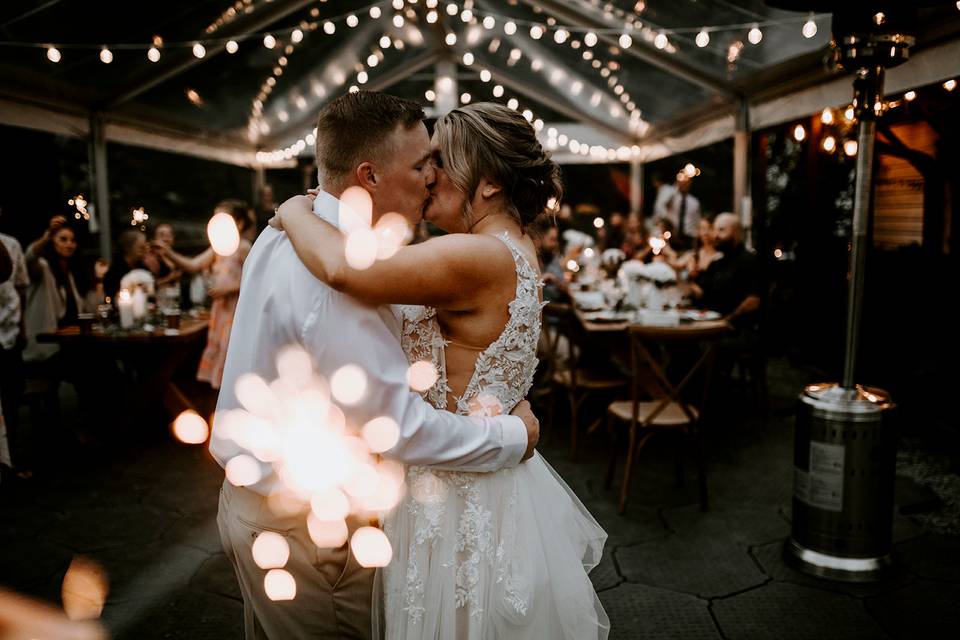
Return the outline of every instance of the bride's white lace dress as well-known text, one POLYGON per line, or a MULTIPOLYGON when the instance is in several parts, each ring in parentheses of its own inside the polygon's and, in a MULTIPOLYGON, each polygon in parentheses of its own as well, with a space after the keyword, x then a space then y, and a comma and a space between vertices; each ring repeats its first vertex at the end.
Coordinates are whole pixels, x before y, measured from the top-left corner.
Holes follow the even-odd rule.
MULTIPOLYGON (((610 625, 587 574, 600 560, 606 534, 564 482, 539 454, 515 468, 487 474, 436 471, 426 467, 408 467, 406 474, 407 490, 404 500, 385 518, 384 529, 394 549, 394 559, 382 573, 386 640, 606 639, 610 625)), ((529 392, 537 362, 536 349, 541 327, 537 274, 511 240, 505 234, 501 238, 513 254, 517 270, 516 298, 509 305, 510 318, 499 338, 480 354, 472 377, 462 397, 457 399, 458 413, 509 412, 529 392)), ((404 307, 403 347, 410 361, 432 360, 439 373, 439 381, 423 395, 436 407, 447 408, 447 391, 443 338, 433 308, 404 307)))

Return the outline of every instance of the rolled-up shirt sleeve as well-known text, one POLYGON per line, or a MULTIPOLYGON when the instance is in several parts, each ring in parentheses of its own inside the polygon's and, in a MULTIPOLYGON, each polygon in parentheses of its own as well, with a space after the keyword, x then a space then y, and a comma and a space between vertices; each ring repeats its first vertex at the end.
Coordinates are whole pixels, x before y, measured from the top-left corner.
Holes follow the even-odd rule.
POLYGON ((463 416, 434 408, 409 387, 407 379, 408 362, 396 337, 374 308, 367 307, 342 294, 331 292, 329 296, 321 296, 315 303, 301 330, 300 341, 313 356, 321 374, 328 379, 341 367, 352 364, 360 367, 366 375, 366 389, 362 398, 351 406, 341 406, 349 423, 358 427, 375 418, 385 416, 393 419, 399 427, 399 441, 384 456, 409 465, 422 465, 451 470, 490 472, 517 465, 526 451, 527 435, 523 421, 514 416, 480 417, 463 416))

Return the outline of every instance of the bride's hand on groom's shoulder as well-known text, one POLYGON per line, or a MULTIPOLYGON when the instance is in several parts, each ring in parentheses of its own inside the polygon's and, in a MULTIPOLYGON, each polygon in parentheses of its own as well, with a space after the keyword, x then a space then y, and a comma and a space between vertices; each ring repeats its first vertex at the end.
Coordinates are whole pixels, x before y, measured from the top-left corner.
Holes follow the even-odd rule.
POLYGON ((276 208, 274 216, 268 220, 268 225, 280 231, 284 231, 283 220, 283 216, 285 212, 293 210, 304 210, 310 213, 313 209, 313 203, 320 189, 309 189, 307 195, 299 195, 291 197, 276 208))
POLYGON ((539 439, 539 421, 533 413, 530 403, 524 399, 515 406, 511 414, 517 417, 521 418, 527 430, 528 442, 526 452, 520 461, 525 461, 532 457, 539 439))

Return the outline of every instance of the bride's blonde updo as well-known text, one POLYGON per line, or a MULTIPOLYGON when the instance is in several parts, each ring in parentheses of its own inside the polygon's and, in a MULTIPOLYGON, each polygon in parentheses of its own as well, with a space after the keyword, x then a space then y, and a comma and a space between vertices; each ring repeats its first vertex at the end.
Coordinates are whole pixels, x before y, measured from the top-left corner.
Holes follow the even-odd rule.
POLYGON ((524 228, 535 221, 546 209, 551 198, 559 203, 563 192, 560 167, 541 146, 534 129, 522 115, 500 104, 483 102, 468 105, 452 110, 436 122, 435 130, 443 163, 443 169, 453 183, 467 196, 466 214, 468 227, 472 221, 470 201, 481 180, 485 178, 501 186, 511 212, 524 228))

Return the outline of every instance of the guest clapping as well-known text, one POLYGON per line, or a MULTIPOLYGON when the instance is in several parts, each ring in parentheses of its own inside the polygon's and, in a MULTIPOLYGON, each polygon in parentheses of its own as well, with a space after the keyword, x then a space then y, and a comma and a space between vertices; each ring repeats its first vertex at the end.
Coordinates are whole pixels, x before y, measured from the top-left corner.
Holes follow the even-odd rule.
POLYGON ((162 257, 167 258, 185 273, 195 273, 210 269, 213 276, 213 283, 208 292, 213 301, 210 313, 208 339, 197 373, 197 380, 209 382, 212 388, 219 389, 235 310, 239 294, 243 263, 251 247, 251 240, 256 231, 256 221, 252 210, 243 202, 236 200, 226 200, 217 205, 215 213, 224 212, 230 214, 236 223, 241 238, 239 247, 235 253, 227 257, 216 254, 211 247, 195 257, 184 257, 162 242, 155 242, 152 247, 162 257))
POLYGON ((32 243, 24 253, 31 282, 27 296, 26 323, 28 344, 23 357, 28 361, 44 360, 57 351, 57 345, 41 345, 36 342, 36 335, 54 331, 59 327, 77 324, 78 313, 84 310, 82 295, 76 281, 84 282, 83 271, 79 268, 75 255, 77 247, 75 232, 68 224, 66 217, 57 215, 53 217, 42 237, 32 243))

